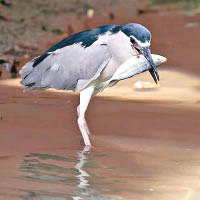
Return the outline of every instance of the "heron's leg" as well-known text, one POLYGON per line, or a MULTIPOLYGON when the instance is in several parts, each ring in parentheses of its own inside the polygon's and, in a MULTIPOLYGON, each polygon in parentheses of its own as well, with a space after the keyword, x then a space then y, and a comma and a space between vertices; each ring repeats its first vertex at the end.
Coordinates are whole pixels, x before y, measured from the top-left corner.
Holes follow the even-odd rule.
MULTIPOLYGON (((80 112, 80 103, 77 107, 77 115, 79 118, 80 112)), ((90 135, 90 133, 87 123, 85 123, 85 128, 87 131, 88 135, 90 135)))
POLYGON ((87 147, 87 145, 89 146, 91 145, 88 134, 89 135, 90 134, 89 131, 86 120, 85 119, 85 113, 86 111, 91 98, 94 92, 94 85, 91 85, 89 86, 80 92, 80 104, 77 108, 78 112, 78 122, 79 128, 83 137, 84 142, 87 147))
MULTIPOLYGON (((91 98, 95 96, 99 91, 100 90, 95 89, 93 93, 91 98)), ((80 103, 77 107, 77 115, 79 118, 80 110, 80 103)))

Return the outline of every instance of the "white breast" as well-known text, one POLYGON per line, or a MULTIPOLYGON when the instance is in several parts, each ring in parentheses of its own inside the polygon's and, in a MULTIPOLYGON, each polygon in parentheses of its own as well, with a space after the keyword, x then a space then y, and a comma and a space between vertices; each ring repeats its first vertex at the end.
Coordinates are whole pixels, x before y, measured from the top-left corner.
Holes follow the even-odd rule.
POLYGON ((130 38, 120 31, 119 33, 111 35, 110 36, 109 40, 107 40, 107 44, 111 53, 112 57, 110 61, 104 70, 99 78, 101 81, 105 81, 111 78, 112 76, 122 63, 124 62, 131 57, 135 55, 137 55, 137 53, 131 46, 130 38))

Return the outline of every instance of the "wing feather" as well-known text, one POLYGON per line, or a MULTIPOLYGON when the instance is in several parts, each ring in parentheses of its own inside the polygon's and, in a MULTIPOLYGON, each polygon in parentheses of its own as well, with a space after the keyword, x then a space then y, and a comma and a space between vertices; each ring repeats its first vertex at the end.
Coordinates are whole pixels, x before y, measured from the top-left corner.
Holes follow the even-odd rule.
POLYGON ((35 89, 54 88, 60 90, 74 90, 79 91, 86 87, 90 82, 98 77, 107 64, 111 58, 111 56, 107 45, 93 45, 85 48, 79 44, 74 44, 57 50, 53 52, 40 63, 39 63, 37 67, 33 67, 34 60, 30 62, 23 67, 21 71, 22 80, 21 83, 26 86, 31 87, 31 89, 35 89))

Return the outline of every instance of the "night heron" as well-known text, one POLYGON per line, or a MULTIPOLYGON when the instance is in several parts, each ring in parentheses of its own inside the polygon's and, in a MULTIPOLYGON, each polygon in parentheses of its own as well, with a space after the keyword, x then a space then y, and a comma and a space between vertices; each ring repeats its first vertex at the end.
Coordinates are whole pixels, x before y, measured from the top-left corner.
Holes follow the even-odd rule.
POLYGON ((90 134, 85 118, 85 113, 92 97, 105 88, 114 84, 118 81, 131 77, 137 74, 148 70, 156 83, 159 81, 159 76, 156 67, 167 60, 163 57, 155 55, 152 56, 150 50, 151 34, 148 29, 139 24, 131 23, 122 26, 114 25, 107 25, 98 27, 94 29, 84 31, 70 36, 50 48, 40 56, 35 58, 23 67, 20 72, 22 79, 21 83, 26 86, 26 89, 41 89, 54 88, 60 90, 67 90, 80 91, 80 103, 77 108, 78 118, 78 124, 84 140, 85 145, 91 145, 88 134, 90 134))

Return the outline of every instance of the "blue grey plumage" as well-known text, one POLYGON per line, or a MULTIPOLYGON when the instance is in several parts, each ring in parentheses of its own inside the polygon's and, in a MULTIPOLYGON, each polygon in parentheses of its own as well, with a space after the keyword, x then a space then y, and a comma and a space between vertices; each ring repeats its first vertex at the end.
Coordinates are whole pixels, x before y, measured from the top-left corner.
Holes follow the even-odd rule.
POLYGON ((106 26, 101 26, 94 29, 92 29, 77 33, 66 38, 59 42, 55 45, 50 48, 40 56, 34 60, 33 67, 34 67, 44 60, 49 54, 49 52, 52 52, 70 45, 81 43, 82 46, 86 48, 90 46, 98 39, 99 35, 105 34, 107 32, 113 29, 117 25, 104 25, 106 26))
POLYGON ((110 58, 109 50, 107 50, 107 46, 95 47, 91 49, 86 50, 78 45, 76 46, 68 47, 65 51, 59 52, 55 54, 51 54, 45 59, 45 63, 42 62, 35 68, 32 66, 33 62, 29 63, 22 71, 22 77, 23 75, 28 76, 23 79, 21 83, 29 87, 33 87, 33 89, 39 89, 54 88, 60 90, 75 90, 79 80, 87 80, 92 78, 100 68, 102 68, 106 65, 110 58), (28 74, 26 75, 26 69, 28 74))
POLYGON ((109 31, 113 34, 115 34, 121 31, 125 33, 128 36, 132 35, 136 37, 138 40, 143 42, 150 41, 151 37, 151 35, 149 31, 143 26, 139 24, 131 23, 123 26, 111 25, 109 25, 101 26, 94 29, 87 30, 70 36, 66 38, 59 42, 55 45, 50 48, 40 56, 35 59, 33 65, 34 68, 36 66, 45 59, 49 54, 49 52, 52 52, 58 49, 64 48, 64 47, 79 43, 81 43, 82 46, 86 48, 90 46, 98 39, 99 35, 102 35, 109 31))
POLYGON ((116 33, 120 31, 121 31, 127 35, 128 36, 133 36, 135 37, 140 41, 144 43, 151 40, 151 34, 148 29, 143 26, 139 24, 133 23, 129 23, 131 24, 125 24, 127 25, 113 27, 112 31, 110 32, 115 33, 116 33))
MULTIPOLYGON (((95 74, 101 73, 110 60, 112 56, 110 51, 111 51, 108 44, 101 43, 96 46, 92 44, 98 41, 99 37, 105 35, 109 32, 110 36, 117 35, 120 31, 129 38, 130 36, 134 36, 138 41, 145 43, 151 41, 151 35, 149 31, 143 26, 139 24, 132 23, 121 26, 115 25, 111 25, 101 26, 94 29, 84 31, 70 36, 63 40, 59 42, 55 45, 50 48, 40 56, 27 63, 26 66, 22 68, 21 73, 22 79, 21 83, 31 89, 39 89, 54 88, 64 90, 75 90, 78 88, 78 91, 84 87, 77 84, 82 83, 85 87, 95 76, 95 74)), ((115 64, 119 65, 132 55, 129 52, 124 58, 120 58, 121 61, 115 64)), ((121 43, 121 48, 123 48, 123 40, 116 41, 121 43)))
MULTIPOLYGON (((60 90, 69 90, 80 91, 80 104, 77 108, 78 120, 79 127, 86 145, 90 146, 91 144, 88 136, 90 132, 85 119, 85 113, 91 98, 98 93, 120 80, 129 78, 139 73, 149 70, 155 82, 159 81, 159 78, 156 67, 155 59, 153 60, 150 49, 151 33, 143 26, 139 24, 131 24, 121 25, 123 26, 113 25, 108 25, 85 31, 72 35, 56 44, 50 48, 40 56, 27 63, 21 70, 20 73, 22 78, 21 83, 26 86, 26 89, 41 89, 54 88, 60 90)), ((165 61, 165 59, 161 59, 161 63, 165 61)))

